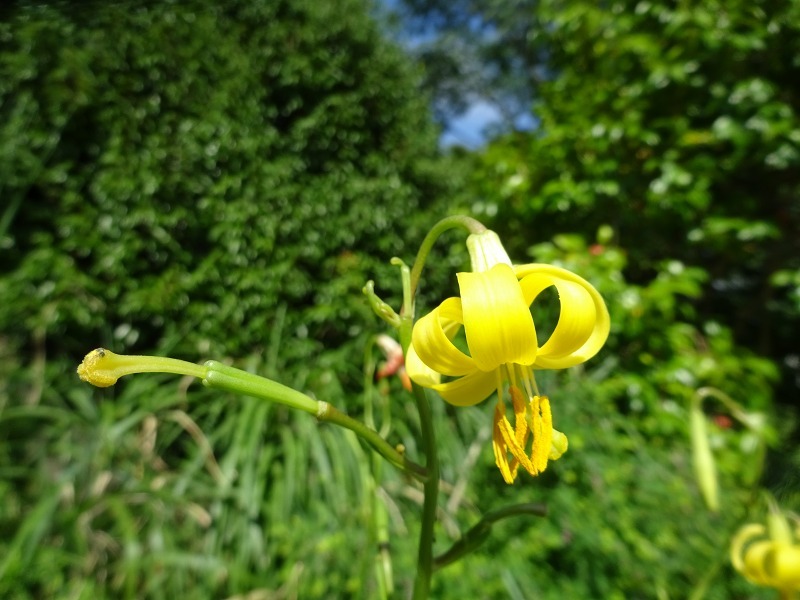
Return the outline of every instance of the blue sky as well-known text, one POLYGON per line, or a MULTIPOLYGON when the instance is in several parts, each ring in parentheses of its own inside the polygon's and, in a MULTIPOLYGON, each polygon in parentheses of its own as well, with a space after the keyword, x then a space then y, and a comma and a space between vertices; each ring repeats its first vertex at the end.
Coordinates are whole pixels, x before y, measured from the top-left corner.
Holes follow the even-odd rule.
MULTIPOLYGON (((485 98, 475 97, 464 113, 456 117, 451 117, 444 123, 440 143, 443 148, 460 146, 473 150, 483 147, 490 137, 508 129, 508 124, 495 104, 485 98)), ((421 45, 432 41, 436 36, 436 30, 411 33, 402 27, 393 28, 395 40, 411 52, 421 45)), ((514 127, 518 130, 533 130, 536 124, 533 115, 529 113, 516 116, 514 127)), ((376 0, 381 11, 398 14, 401 10, 400 0, 376 0)))
POLYGON ((501 116, 498 110, 488 102, 478 100, 472 104, 464 114, 449 121, 440 141, 442 147, 449 147, 457 145, 473 149, 480 147, 486 142, 486 130, 492 125, 498 125, 501 121, 501 116))

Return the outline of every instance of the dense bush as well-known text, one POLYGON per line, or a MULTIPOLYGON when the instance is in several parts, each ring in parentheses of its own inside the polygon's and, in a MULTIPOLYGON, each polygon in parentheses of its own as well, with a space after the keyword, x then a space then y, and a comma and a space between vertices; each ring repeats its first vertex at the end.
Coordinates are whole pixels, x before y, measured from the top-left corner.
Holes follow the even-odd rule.
POLYGON ((303 357, 325 345, 337 346, 362 332, 367 312, 345 298, 357 294, 369 274, 386 273, 387 258, 402 251, 402 241, 422 237, 416 212, 440 200, 452 177, 436 157, 436 134, 415 84, 415 74, 399 51, 382 40, 361 3, 228 2, 208 3, 117 4, 98 10, 57 5, 22 12, 3 24, 0 72, 0 175, 4 195, 0 307, 0 327, 13 345, 32 345, 35 331, 55 356, 83 351, 88 340, 124 350, 168 346, 180 355, 239 355, 263 349, 277 315, 289 307, 283 352, 303 357))

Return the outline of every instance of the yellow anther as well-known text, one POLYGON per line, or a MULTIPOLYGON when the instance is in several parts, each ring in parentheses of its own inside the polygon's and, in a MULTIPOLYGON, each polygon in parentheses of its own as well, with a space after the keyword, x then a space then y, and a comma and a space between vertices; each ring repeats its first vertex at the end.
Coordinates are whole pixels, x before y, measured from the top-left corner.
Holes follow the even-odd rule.
POLYGON ((538 472, 542 472, 546 469, 553 439, 553 434, 552 415, 550 407, 549 400, 546 396, 534 396, 530 404, 530 408, 533 414, 533 418, 535 425, 535 429, 532 452, 532 459, 535 467, 538 472))

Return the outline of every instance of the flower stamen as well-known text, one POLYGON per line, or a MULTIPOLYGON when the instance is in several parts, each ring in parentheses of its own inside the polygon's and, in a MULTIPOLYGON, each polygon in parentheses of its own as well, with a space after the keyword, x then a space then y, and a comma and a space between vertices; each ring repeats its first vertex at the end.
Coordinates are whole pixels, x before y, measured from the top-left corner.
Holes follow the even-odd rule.
POLYGON ((553 428, 549 399, 545 396, 534 395, 527 402, 522 390, 514 384, 509 389, 515 420, 513 428, 507 417, 505 402, 499 397, 493 420, 493 444, 496 463, 507 483, 513 483, 520 465, 533 476, 537 475, 546 469, 549 460, 554 460, 560 457, 567 448, 566 436, 560 432, 556 432, 553 428), (528 438, 532 438, 530 454, 526 449, 528 438), (509 462, 508 453, 512 457, 509 462))

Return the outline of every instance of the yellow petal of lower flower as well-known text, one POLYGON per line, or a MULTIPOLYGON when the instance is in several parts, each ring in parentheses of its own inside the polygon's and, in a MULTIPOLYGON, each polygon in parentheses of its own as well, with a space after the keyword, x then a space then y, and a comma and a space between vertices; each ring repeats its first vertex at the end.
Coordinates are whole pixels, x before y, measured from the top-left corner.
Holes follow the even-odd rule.
POLYGON ((730 556, 732 564, 737 571, 743 572, 745 568, 744 561, 744 548, 757 538, 763 537, 766 533, 766 529, 763 525, 757 524, 748 524, 741 528, 733 538, 731 544, 731 551, 730 556))
POLYGON ((436 391, 449 403, 460 407, 471 406, 480 403, 497 390, 497 378, 494 372, 485 373, 476 369, 474 372, 452 381, 431 386, 427 386, 436 391))
POLYGON ((744 563, 745 567, 743 572, 746 577, 757 583, 764 585, 772 585, 771 579, 768 574, 765 568, 766 559, 772 550, 773 544, 768 541, 759 541, 750 545, 744 556, 744 563))
MULTIPOLYGON (((418 320, 414 326, 412 333, 412 343, 420 360, 430 369, 443 375, 455 377, 463 375, 475 370, 475 364, 472 358, 457 348, 451 341, 463 322, 461 304, 461 300, 457 298, 448 298, 435 309, 418 320)), ((413 381, 414 377, 409 370, 410 375, 413 381)))
POLYGON ((610 328, 610 318, 605 303, 596 289, 583 278, 565 269, 543 264, 528 264, 515 267, 515 273, 521 279, 520 286, 527 302, 531 302, 545 288, 548 280, 557 287, 561 304, 561 311, 558 323, 550 339, 541 348, 535 364, 535 368, 556 369, 567 368, 584 362, 596 354, 606 341, 610 328))
POLYGON ((796 589, 800 588, 800 546, 776 543, 770 560, 767 561, 766 569, 777 584, 778 589, 796 589))
POLYGON ((470 352, 476 366, 483 371, 491 371, 503 364, 513 363, 530 366, 536 360, 537 348, 534 323, 518 281, 512 268, 504 264, 497 264, 488 271, 457 274, 461 295, 465 331, 470 352))
POLYGON ((406 372, 412 380, 419 385, 428 388, 438 385, 441 381, 441 375, 423 363, 419 357, 413 344, 413 342, 409 347, 405 361, 406 372))

